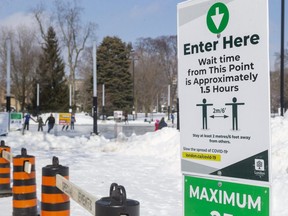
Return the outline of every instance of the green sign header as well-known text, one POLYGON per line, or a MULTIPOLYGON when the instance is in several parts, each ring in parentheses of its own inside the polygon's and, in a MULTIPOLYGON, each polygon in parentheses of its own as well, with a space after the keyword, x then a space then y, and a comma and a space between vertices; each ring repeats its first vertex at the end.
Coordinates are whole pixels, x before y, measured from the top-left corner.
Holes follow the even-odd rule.
POLYGON ((185 176, 184 181, 184 215, 187 216, 248 216, 246 215, 255 216, 269 216, 269 187, 263 187, 252 185, 248 185, 207 179, 185 176))
POLYGON ((14 120, 21 120, 22 118, 22 113, 10 113, 10 118, 14 120))

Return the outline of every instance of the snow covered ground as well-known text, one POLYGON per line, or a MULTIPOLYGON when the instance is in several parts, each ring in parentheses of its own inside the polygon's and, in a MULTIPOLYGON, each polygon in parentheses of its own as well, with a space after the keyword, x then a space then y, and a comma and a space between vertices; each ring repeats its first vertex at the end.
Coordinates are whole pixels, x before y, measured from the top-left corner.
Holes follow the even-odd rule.
MULTIPOLYGON (((0 137, 11 147, 13 155, 19 155, 22 147, 27 149, 29 155, 35 156, 36 160, 37 197, 41 202, 41 171, 43 167, 52 163, 52 157, 55 156, 59 158, 60 164, 69 167, 70 175, 70 181, 99 198, 108 196, 109 190, 111 183, 115 182, 125 187, 128 199, 133 199, 140 202, 140 216, 182 216, 182 180, 180 168, 180 133, 174 128, 170 127, 154 132, 150 132, 139 136, 133 135, 129 137, 120 134, 117 139, 110 140, 100 136, 90 136, 92 137, 78 136, 71 138, 64 136, 32 131, 26 132, 24 136, 19 132, 12 132, 6 137, 0 137)), ((288 211, 287 205, 288 201, 288 118, 276 117, 271 120, 272 140, 272 188, 273 216, 288 216, 288 211)), ((0 216, 8 216, 12 215, 12 197, 0 198, 0 216)), ((71 216, 90 216, 90 214, 71 199, 71 216)), ((92 124, 90 116, 78 115, 76 117, 77 121, 75 127, 77 131, 77 124, 92 124)), ((144 124, 143 121, 138 121, 138 124, 144 124)))

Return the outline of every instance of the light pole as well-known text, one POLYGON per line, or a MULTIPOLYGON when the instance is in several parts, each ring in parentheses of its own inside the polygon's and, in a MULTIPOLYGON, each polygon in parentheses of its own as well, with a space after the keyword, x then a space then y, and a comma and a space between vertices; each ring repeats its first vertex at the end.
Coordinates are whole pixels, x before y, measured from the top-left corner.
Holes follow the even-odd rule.
POLYGON ((284 116, 284 46, 285 28, 285 0, 282 0, 281 7, 281 48, 280 67, 280 98, 281 112, 281 116, 284 116))
POLYGON ((37 83, 37 88, 36 86, 37 90, 37 94, 36 107, 37 117, 38 117, 40 109, 39 108, 40 101, 39 97, 40 93, 39 94, 40 90, 39 83, 37 83))
POLYGON ((72 113, 73 112, 72 107, 72 86, 70 83, 69 88, 69 113, 72 113))
POLYGON ((97 122, 97 70, 96 63, 97 61, 96 56, 97 58, 96 51, 97 53, 96 46, 96 42, 94 42, 93 45, 93 133, 97 135, 98 135, 97 122))
POLYGON ((133 77, 133 122, 135 119, 135 62, 134 55, 133 53, 132 59, 132 63, 133 77))
POLYGON ((170 85, 168 85, 168 97, 167 95, 168 103, 168 120, 170 120, 170 85))
POLYGON ((10 85, 11 87, 11 82, 10 78, 11 74, 10 70, 11 64, 11 40, 9 39, 8 38, 6 42, 7 44, 7 81, 6 92, 7 90, 6 99, 6 111, 9 112, 11 111, 11 90, 10 85))
POLYGON ((133 122, 136 118, 137 119, 135 108, 135 60, 138 60, 136 59, 135 59, 134 50, 131 50, 132 58, 132 67, 133 83, 133 106, 132 110, 133 122))

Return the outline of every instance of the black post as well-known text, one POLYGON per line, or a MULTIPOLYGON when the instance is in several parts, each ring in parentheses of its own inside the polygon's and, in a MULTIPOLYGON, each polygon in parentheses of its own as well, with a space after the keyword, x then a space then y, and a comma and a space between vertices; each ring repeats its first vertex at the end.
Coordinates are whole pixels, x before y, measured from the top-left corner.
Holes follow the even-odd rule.
POLYGON ((97 97, 93 97, 93 133, 97 135, 98 135, 97 122, 97 97))
POLYGON ((177 130, 181 131, 180 130, 180 117, 179 112, 180 114, 179 109, 179 98, 177 98, 177 130))
POLYGON ((106 107, 102 106, 102 119, 104 122, 105 118, 105 108, 106 107))
POLYGON ((284 46, 285 28, 285 0, 282 0, 281 11, 281 49, 280 47, 281 51, 280 74, 280 96, 281 112, 281 116, 284 116, 284 46))
POLYGON ((11 97, 10 96, 6 96, 6 112, 10 112, 11 110, 11 97))

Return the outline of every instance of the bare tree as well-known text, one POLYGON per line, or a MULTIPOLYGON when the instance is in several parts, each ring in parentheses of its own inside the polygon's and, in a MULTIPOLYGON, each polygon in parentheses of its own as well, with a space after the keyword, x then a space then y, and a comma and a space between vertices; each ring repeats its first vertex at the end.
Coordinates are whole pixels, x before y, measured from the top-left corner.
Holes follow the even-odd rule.
POLYGON ((79 91, 79 101, 82 105, 82 111, 91 111, 92 107, 92 99, 91 94, 88 93, 92 91, 92 75, 91 71, 93 71, 93 48, 91 47, 86 47, 84 51, 81 59, 79 62, 79 76, 82 81, 79 91))
POLYGON ((157 38, 154 40, 155 44, 155 49, 157 53, 159 64, 163 69, 166 76, 168 82, 167 84, 171 86, 171 98, 172 106, 174 101, 176 101, 177 97, 177 83, 178 85, 177 78, 178 74, 177 73, 177 37, 175 36, 164 36, 157 38))
MULTIPOLYGON (((280 53, 275 53, 276 58, 274 64, 275 70, 271 72, 270 73, 270 79, 271 99, 271 108, 272 112, 278 112, 278 108, 280 107, 280 65, 281 57, 280 53)), ((284 77, 287 77, 288 73, 288 49, 285 49, 284 56, 284 77)), ((288 80, 286 79, 284 79, 285 84, 284 93, 284 107, 287 108, 288 106, 288 87, 287 89, 288 80)))
MULTIPOLYGON (((77 73, 78 65, 82 54, 89 39, 93 38, 95 35, 96 24, 92 22, 86 23, 82 23, 81 16, 83 12, 83 8, 78 5, 76 0, 70 1, 59 1, 55 0, 54 3, 55 9, 50 13, 55 15, 49 20, 53 20, 54 24, 54 28, 59 31, 59 40, 66 53, 64 53, 69 72, 69 81, 72 87, 72 102, 75 106, 76 103, 75 98, 76 98, 75 89, 75 81, 77 73)), ((44 24, 43 20, 44 12, 44 7, 40 5, 38 8, 34 9, 34 15, 39 25, 40 30, 43 38, 44 38, 45 34, 44 24)))
POLYGON ((20 109, 24 110, 29 103, 32 96, 33 80, 35 76, 35 68, 38 62, 39 48, 36 43, 36 39, 34 30, 26 26, 18 26, 16 31, 10 30, 3 28, 2 31, 1 44, 3 44, 0 53, 1 56, 4 61, 1 62, 1 66, 6 72, 7 47, 6 40, 9 38, 11 42, 11 74, 12 86, 11 90, 15 95, 15 99, 20 101, 20 109))
POLYGON ((172 86, 171 102, 172 101, 176 100, 177 84, 177 45, 176 36, 165 36, 154 39, 148 38, 142 38, 138 39, 136 45, 135 50, 137 54, 138 58, 137 62, 135 69, 135 74, 136 102, 137 108, 143 110, 147 113, 152 111, 155 106, 160 98, 167 100, 167 89, 168 85, 172 86))
POLYGON ((35 75, 35 69, 38 63, 38 58, 40 50, 36 42, 35 32, 27 27, 23 26, 18 28, 15 36, 14 43, 15 43, 13 51, 12 62, 13 71, 12 74, 13 83, 16 90, 16 94, 20 100, 21 110, 25 109, 27 104, 31 102, 32 92, 34 92, 32 88, 34 88, 33 83, 35 75))
POLYGON ((162 85, 163 76, 161 76, 161 69, 158 65, 158 63, 156 59, 151 56, 149 57, 139 58, 138 62, 137 63, 137 69, 136 90, 137 100, 136 107, 141 108, 146 114, 152 112, 155 107, 157 99, 157 98, 162 90, 163 86, 162 85))
POLYGON ((280 76, 278 75, 280 75, 279 71, 275 72, 270 72, 270 83, 271 101, 271 110, 273 113, 277 113, 280 106, 280 78, 279 80, 280 76))
POLYGON ((67 50, 67 58, 70 75, 70 82, 72 86, 72 95, 75 105, 75 86, 76 72, 81 54, 84 49, 87 42, 89 38, 94 36, 96 25, 90 21, 88 24, 83 24, 81 21, 81 14, 83 11, 83 9, 77 5, 76 1, 74 0, 72 5, 71 2, 60 1, 55 1, 57 22, 62 34, 62 41, 64 45, 67 50))
POLYGON ((45 7, 43 3, 41 1, 33 10, 32 8, 33 13, 38 25, 39 25, 40 36, 41 38, 39 41, 40 44, 42 44, 44 40, 46 43, 47 37, 46 33, 48 28, 51 26, 53 26, 52 20, 52 16, 49 16, 45 14, 45 7))
POLYGON ((135 106, 136 111, 141 111, 147 114, 152 111, 156 104, 157 98, 161 93, 163 88, 167 82, 165 75, 159 63, 156 53, 154 44, 154 40, 150 38, 142 38, 137 40, 135 51, 136 55, 137 55, 135 63, 134 80, 134 86, 135 96, 134 100, 135 106))

